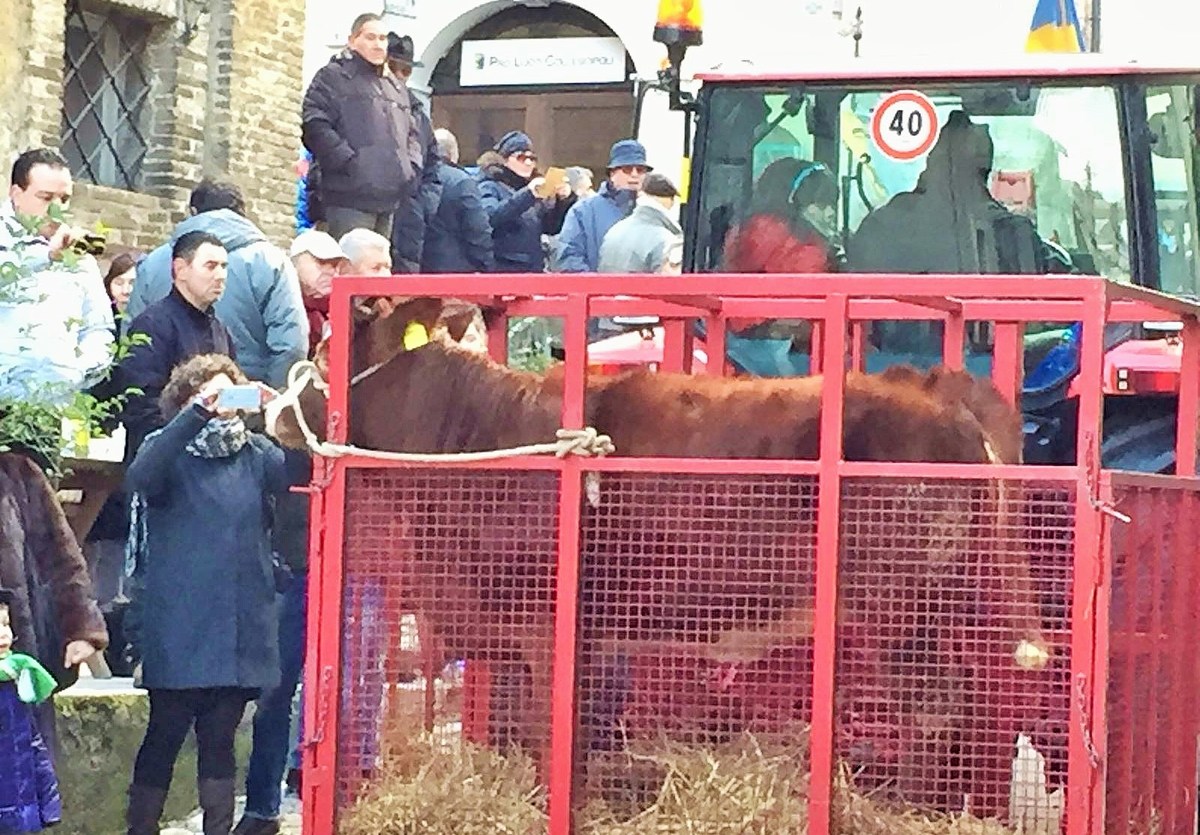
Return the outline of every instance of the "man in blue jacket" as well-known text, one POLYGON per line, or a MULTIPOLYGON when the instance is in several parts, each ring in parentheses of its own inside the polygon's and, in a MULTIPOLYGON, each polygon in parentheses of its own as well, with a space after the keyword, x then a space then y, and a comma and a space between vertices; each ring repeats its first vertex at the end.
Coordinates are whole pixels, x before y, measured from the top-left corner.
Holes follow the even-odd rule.
POLYGON ((600 246, 609 229, 632 212, 643 178, 652 169, 647 163, 646 150, 642 144, 631 138, 617 141, 611 148, 607 178, 595 196, 576 203, 567 214, 558 241, 559 253, 556 268, 563 272, 594 272, 598 270, 600 246))
POLYGON ((244 214, 244 203, 240 190, 235 185, 204 180, 193 191, 188 205, 191 216, 176 226, 169 242, 152 251, 138 266, 134 286, 126 312, 131 320, 148 306, 167 296, 172 287, 171 250, 173 243, 189 232, 204 231, 219 239, 228 253, 228 280, 225 292, 214 304, 215 315, 231 332, 239 364, 249 378, 262 381, 275 388, 283 389, 290 366, 308 356, 308 325, 299 280, 287 253, 269 243, 264 235, 244 214))

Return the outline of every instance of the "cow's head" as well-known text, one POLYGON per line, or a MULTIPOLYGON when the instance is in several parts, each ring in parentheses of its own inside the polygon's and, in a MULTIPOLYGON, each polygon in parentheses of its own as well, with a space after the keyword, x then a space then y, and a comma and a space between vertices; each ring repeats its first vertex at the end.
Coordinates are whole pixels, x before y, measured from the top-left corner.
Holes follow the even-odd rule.
MULTIPOLYGON (((351 348, 351 387, 358 384, 400 354, 419 349, 432 342, 451 343, 470 351, 487 352, 487 334, 483 316, 478 306, 461 301, 430 298, 381 297, 355 304, 351 348)), ((318 345, 312 362, 299 362, 290 372, 287 390, 267 406, 266 416, 268 432, 287 447, 308 448, 310 439, 325 440, 329 370, 329 346, 327 338, 318 345)))

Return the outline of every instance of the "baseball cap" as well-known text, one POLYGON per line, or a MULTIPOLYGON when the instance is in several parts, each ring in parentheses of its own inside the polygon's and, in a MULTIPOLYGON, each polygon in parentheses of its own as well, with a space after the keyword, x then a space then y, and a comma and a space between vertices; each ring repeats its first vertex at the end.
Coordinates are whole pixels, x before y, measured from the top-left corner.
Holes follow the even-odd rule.
POLYGON ((292 258, 303 253, 307 253, 319 260, 326 261, 342 259, 346 257, 336 240, 326 232, 310 229, 303 232, 295 238, 290 247, 289 254, 292 258))

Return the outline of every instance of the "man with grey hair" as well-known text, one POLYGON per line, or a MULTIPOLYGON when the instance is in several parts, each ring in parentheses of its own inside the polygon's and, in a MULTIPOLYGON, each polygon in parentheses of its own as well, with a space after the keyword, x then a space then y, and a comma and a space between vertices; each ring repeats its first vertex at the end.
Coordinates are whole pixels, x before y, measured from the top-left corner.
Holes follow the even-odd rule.
POLYGON ((457 139, 448 129, 437 129, 435 134, 440 160, 439 175, 442 185, 441 199, 437 211, 429 221, 422 260, 422 273, 458 273, 491 272, 494 267, 492 231, 487 213, 483 206, 475 179, 458 166, 459 152, 457 139))
POLYGON ((349 263, 343 271, 345 275, 356 276, 392 276, 391 244, 387 238, 371 229, 363 228, 355 228, 343 234, 337 243, 349 263))

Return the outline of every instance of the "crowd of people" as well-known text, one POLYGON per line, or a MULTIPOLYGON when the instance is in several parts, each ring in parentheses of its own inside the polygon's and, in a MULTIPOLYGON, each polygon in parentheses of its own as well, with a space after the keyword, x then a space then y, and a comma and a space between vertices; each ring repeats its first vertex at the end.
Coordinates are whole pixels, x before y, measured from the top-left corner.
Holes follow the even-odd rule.
MULTIPOLYGON (((328 303, 335 277, 423 273, 679 272, 681 248, 674 184, 649 166, 644 146, 630 138, 612 145, 606 177, 595 189, 592 172, 576 165, 547 178, 532 137, 517 129, 503 135, 469 168, 461 163, 456 136, 435 125, 407 84, 416 61, 412 39, 387 31, 380 16, 366 13, 354 21, 346 48, 315 74, 304 98, 296 235, 286 247, 278 246, 254 223, 237 184, 205 178, 190 192, 185 217, 153 252, 96 251, 67 215, 74 184, 66 158, 51 148, 23 152, 12 167, 9 195, 0 212, 0 412, 16 401, 60 406, 82 392, 122 402, 105 427, 124 431, 124 484, 109 499, 83 544, 92 585, 89 616, 103 614, 110 640, 107 659, 117 674, 133 674, 150 695, 149 723, 131 772, 127 817, 129 835, 157 833, 181 743, 194 730, 198 745, 199 794, 205 835, 271 835, 278 832, 283 793, 300 785, 293 706, 302 677, 307 580, 308 500, 288 488, 309 481, 312 463, 305 453, 283 450, 261 432, 261 407, 275 397, 295 362, 309 358, 331 331, 328 303), (235 824, 234 733, 251 701, 256 701, 244 816, 235 824)), ((0 564, 0 716, 24 717, 3 726, 24 754, 0 780, 0 833, 38 831, 62 816, 53 779, 54 739, 37 710, 62 683, 42 667, 52 654, 72 668, 106 645, 95 625, 34 638, 20 595, 30 593, 0 564)))

